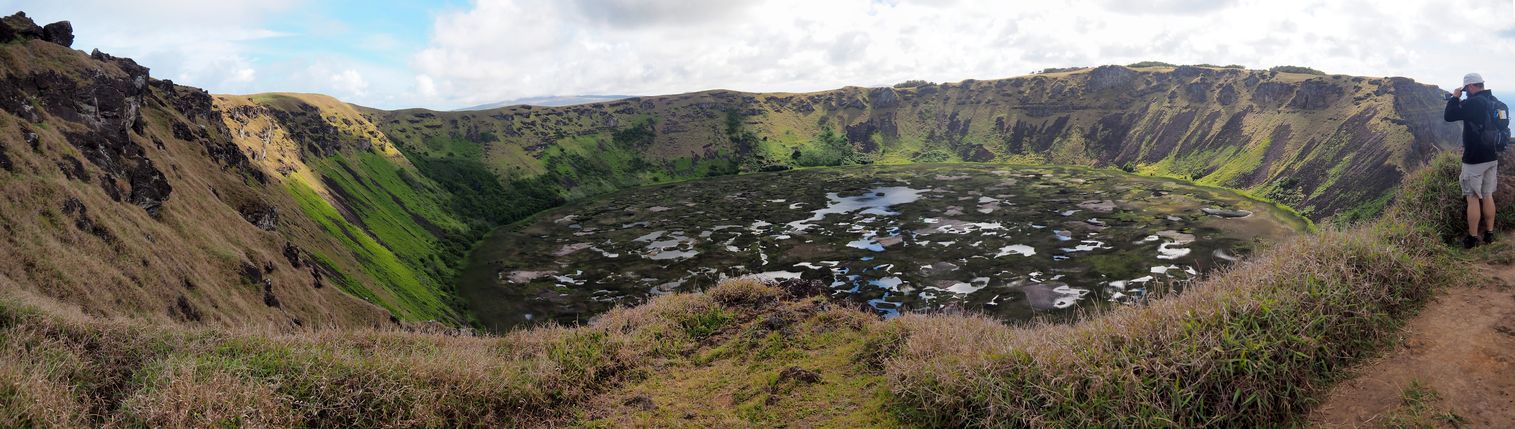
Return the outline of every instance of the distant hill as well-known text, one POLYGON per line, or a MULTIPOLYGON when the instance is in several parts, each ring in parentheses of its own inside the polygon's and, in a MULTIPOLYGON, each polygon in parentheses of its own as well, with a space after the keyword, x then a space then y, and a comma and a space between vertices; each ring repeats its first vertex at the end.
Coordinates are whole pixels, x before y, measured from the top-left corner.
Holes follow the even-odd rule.
POLYGON ((454 110, 452 111, 472 111, 493 109, 510 106, 523 105, 546 107, 559 107, 613 101, 634 97, 625 95, 574 95, 572 96, 543 96, 522 98, 478 105, 454 110))
POLYGON ((417 109, 390 111, 358 109, 413 161, 476 159, 505 181, 531 181, 547 185, 570 199, 639 184, 738 172, 852 163, 997 162, 1086 165, 1183 178, 1239 190, 1287 204, 1316 221, 1346 211, 1350 217, 1367 216, 1384 206, 1401 179, 1441 150, 1455 147, 1458 128, 1441 120, 1442 90, 1404 78, 1363 77, 1205 66, 1143 67, 1104 66, 994 80, 971 80, 903 88, 850 87, 807 93, 752 93, 722 90, 634 98, 566 107, 513 106, 484 112, 440 112, 417 109))

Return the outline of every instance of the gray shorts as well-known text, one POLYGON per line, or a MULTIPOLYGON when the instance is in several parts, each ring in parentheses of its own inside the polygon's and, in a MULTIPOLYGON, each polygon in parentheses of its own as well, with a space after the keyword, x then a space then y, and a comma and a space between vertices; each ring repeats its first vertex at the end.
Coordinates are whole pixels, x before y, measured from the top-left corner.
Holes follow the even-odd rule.
POLYGON ((1497 160, 1478 164, 1463 164, 1460 176, 1460 183, 1464 196, 1475 196, 1479 198, 1488 198, 1493 196, 1497 182, 1497 160))

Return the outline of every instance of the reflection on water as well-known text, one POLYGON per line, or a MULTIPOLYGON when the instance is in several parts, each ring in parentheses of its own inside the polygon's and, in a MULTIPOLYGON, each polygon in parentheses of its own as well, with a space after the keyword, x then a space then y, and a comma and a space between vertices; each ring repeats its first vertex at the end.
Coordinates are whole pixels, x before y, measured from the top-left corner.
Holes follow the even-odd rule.
POLYGON ((537 221, 505 228, 491 235, 472 256, 459 288, 480 319, 496 330, 547 320, 569 323, 585 321, 614 306, 636 304, 661 293, 701 290, 725 278, 747 276, 770 280, 794 278, 815 279, 830 285, 835 295, 866 304, 886 318, 906 312, 959 308, 1010 320, 1024 320, 1039 314, 1058 318, 1074 309, 1138 301, 1157 282, 1181 283, 1248 253, 1257 241, 1292 234, 1299 222, 1270 207, 1227 192, 1105 171, 976 165, 928 166, 919 165, 799 171, 731 177, 626 191, 554 210, 537 221))

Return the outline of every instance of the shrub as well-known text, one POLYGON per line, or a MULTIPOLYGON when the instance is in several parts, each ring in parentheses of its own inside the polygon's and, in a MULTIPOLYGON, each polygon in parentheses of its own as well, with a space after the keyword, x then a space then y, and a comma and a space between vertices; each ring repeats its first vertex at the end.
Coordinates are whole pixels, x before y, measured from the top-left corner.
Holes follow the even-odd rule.
POLYGON ((1038 74, 1042 74, 1059 73, 1077 71, 1083 70, 1089 67, 1064 67, 1062 68, 1046 68, 1036 73, 1038 74))
POLYGON ((1293 73, 1300 74, 1321 75, 1325 75, 1326 73, 1312 68, 1299 66, 1286 66, 1276 66, 1269 69, 1269 71, 1279 73, 1293 73))
POLYGON ((748 279, 743 278, 725 281, 705 292, 717 302, 729 306, 752 306, 776 302, 782 292, 776 287, 754 279, 748 279))
POLYGON ((894 88, 912 88, 925 86, 934 85, 934 83, 929 81, 921 80, 907 80, 893 85, 894 88))

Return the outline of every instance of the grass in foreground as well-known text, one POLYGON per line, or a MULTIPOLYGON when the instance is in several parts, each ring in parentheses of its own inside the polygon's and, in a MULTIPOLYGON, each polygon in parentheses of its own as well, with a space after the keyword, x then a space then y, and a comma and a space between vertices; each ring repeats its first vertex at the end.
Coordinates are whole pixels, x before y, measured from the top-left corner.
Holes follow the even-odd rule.
POLYGON ((1403 322, 1441 285, 1467 280, 1462 270, 1472 253, 1448 250, 1439 232, 1451 222, 1439 205, 1448 169, 1439 164, 1408 183, 1394 209, 1379 221, 1347 231, 1333 230, 1278 245, 1175 296, 1067 325, 1008 326, 983 316, 912 315, 885 322, 813 295, 817 292, 733 280, 706 293, 663 296, 641 306, 614 310, 585 327, 541 327, 494 338, 418 332, 326 331, 291 334, 203 329, 102 320, 11 300, 0 307, 0 426, 232 427, 683 426, 773 426, 787 423, 823 427, 894 426, 1033 427, 1267 426, 1296 420, 1315 404, 1342 369, 1383 348, 1403 322))

